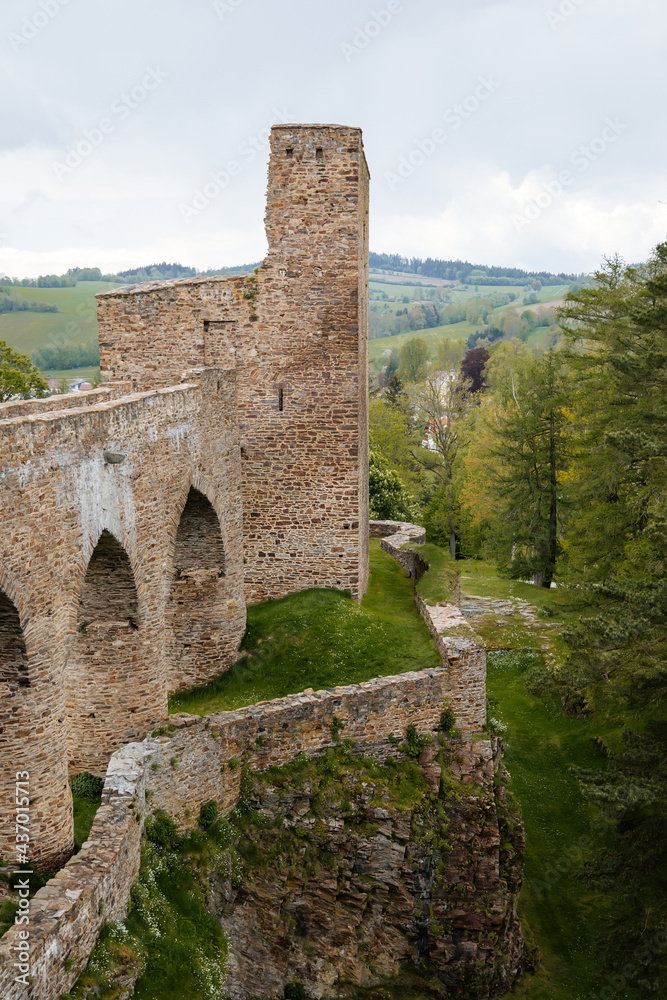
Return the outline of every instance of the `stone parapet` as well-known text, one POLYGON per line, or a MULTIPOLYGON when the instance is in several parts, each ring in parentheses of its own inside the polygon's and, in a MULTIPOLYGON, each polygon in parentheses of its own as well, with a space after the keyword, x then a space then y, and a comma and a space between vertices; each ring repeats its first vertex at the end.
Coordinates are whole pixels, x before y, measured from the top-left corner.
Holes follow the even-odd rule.
POLYGON ((17 417, 24 418, 39 413, 49 413, 57 411, 92 406, 130 394, 134 389, 131 381, 109 383, 87 391, 57 394, 44 398, 37 398, 25 400, 11 400, 0 404, 0 420, 17 417))
MULTIPOLYGON (((435 642, 443 663, 449 671, 450 699, 458 727, 467 731, 480 730, 486 723, 486 650, 480 637, 476 635, 458 607, 460 600, 460 583, 457 576, 453 602, 441 602, 431 606, 420 594, 415 586, 415 603, 435 642)), ((428 564, 417 552, 405 547, 411 544, 420 545, 425 543, 425 530, 420 526, 398 521, 370 521, 370 536, 382 538, 381 545, 417 583, 428 569, 428 564)))

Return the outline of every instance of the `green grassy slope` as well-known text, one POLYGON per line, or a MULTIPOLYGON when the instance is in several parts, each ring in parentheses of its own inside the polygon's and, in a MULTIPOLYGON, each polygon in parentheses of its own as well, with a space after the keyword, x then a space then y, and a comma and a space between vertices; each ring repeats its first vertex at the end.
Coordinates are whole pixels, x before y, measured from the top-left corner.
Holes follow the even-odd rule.
MULTIPOLYGON (((499 578, 490 564, 460 561, 462 597, 481 598, 488 608, 471 621, 493 651, 488 656, 487 690, 491 703, 490 715, 507 727, 505 762, 512 777, 512 788, 522 806, 526 835, 525 879, 518 909, 528 942, 539 949, 538 974, 526 976, 511 996, 528 1000, 588 1000, 606 985, 599 963, 596 939, 602 934, 612 901, 590 890, 582 877, 582 863, 603 846, 608 829, 581 794, 571 767, 604 768, 607 762, 592 740, 599 735, 612 746, 629 719, 594 717, 586 721, 569 717, 556 700, 537 698, 525 686, 532 667, 544 661, 556 669, 566 652, 559 630, 578 613, 568 608, 565 594, 499 578)), ((638 994, 620 989, 614 1000, 629 1000, 638 994)))
POLYGON ((394 560, 380 549, 379 539, 371 541, 371 576, 368 590, 360 608, 348 597, 335 590, 313 589, 249 608, 247 629, 242 648, 244 655, 231 670, 209 685, 172 696, 169 711, 186 711, 200 714, 233 709, 259 701, 281 697, 311 687, 317 689, 362 682, 373 678, 439 666, 439 657, 424 623, 414 606, 412 584, 394 560))

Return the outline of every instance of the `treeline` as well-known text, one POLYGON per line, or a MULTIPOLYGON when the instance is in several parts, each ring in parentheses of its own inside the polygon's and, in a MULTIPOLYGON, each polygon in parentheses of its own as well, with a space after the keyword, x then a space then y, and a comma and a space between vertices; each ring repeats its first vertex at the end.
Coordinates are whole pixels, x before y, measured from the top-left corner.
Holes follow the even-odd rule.
POLYGON ((0 295, 0 313, 4 313, 23 312, 28 311, 42 313, 54 313, 59 311, 57 305, 43 302, 29 302, 26 300, 16 300, 12 299, 6 295, 0 295))
POLYGON ((144 267, 119 271, 116 277, 128 283, 137 283, 156 280, 168 280, 196 276, 197 272, 195 268, 189 267, 174 263, 162 262, 144 267))
POLYGON ((567 284, 582 276, 562 272, 555 274, 545 271, 526 271, 521 269, 473 264, 467 261, 453 260, 410 258, 395 254, 369 252, 369 263, 372 268, 387 269, 450 280, 454 280, 467 284, 494 284, 520 285, 529 281, 540 280, 543 285, 552 285, 567 284))
POLYGON ((202 271, 193 267, 189 267, 174 263, 161 262, 156 264, 141 268, 119 271, 117 276, 125 282, 139 283, 144 281, 171 280, 190 277, 206 277, 232 275, 249 273, 257 267, 258 263, 202 271))
POLYGON ((92 340, 84 344, 61 346, 49 346, 38 349, 32 354, 32 361, 40 371, 49 371, 68 370, 77 368, 98 366, 100 362, 98 342, 92 340))
POLYGON ((33 287, 48 288, 75 287, 78 281, 88 281, 109 282, 119 284, 139 283, 147 281, 170 280, 196 276, 200 277, 232 275, 250 273, 259 263, 201 271, 193 267, 189 267, 174 263, 161 262, 143 267, 103 274, 98 267, 83 268, 79 267, 71 268, 63 275, 42 275, 36 278, 12 278, 0 274, 0 284, 17 287, 33 287))
POLYGON ((33 287, 48 288, 75 287, 78 281, 96 281, 122 283, 122 279, 112 274, 103 274, 99 268, 84 268, 77 267, 68 269, 64 275, 42 275, 36 278, 10 278, 6 276, 0 276, 0 284, 17 287, 33 287))

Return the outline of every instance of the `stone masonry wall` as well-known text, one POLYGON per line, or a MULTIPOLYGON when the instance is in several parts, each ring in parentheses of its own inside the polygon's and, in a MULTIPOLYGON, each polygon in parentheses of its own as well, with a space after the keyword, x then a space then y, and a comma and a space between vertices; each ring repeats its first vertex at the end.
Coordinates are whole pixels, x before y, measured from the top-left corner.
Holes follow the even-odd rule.
POLYGON ((5 1000, 56 1000, 70 989, 86 963, 104 922, 120 920, 126 915, 130 892, 139 870, 145 796, 146 752, 142 744, 131 744, 114 754, 109 763, 102 799, 89 838, 76 855, 30 901, 29 924, 15 925, 0 940, 0 996, 5 1000), (22 973, 17 947, 21 940, 20 933, 28 929, 30 986, 16 980, 22 973))
POLYGON ((81 851, 31 900, 30 963, 33 986, 28 988, 14 982, 13 947, 19 942, 19 926, 12 927, 0 940, 0 995, 5 1000, 55 1000, 72 987, 86 963, 103 922, 123 918, 140 862, 140 838, 146 813, 163 809, 176 819, 181 830, 196 824, 202 804, 216 798, 225 814, 239 802, 242 762, 259 771, 294 760, 298 754, 317 755, 336 743, 332 729, 335 717, 344 725, 339 739, 352 739, 359 752, 374 753, 379 760, 400 753, 387 739, 389 734, 402 736, 410 722, 422 733, 435 730, 448 693, 447 670, 438 669, 373 680, 363 684, 317 692, 309 691, 286 698, 204 718, 182 714, 168 717, 164 724, 165 734, 127 745, 114 753, 108 767, 103 797, 89 837, 81 851), (150 791, 150 810, 146 802, 146 791, 150 791))
MULTIPOLYGON (((62 863, 72 851, 72 825, 68 773, 86 769, 104 775, 111 752, 130 739, 143 737, 165 713, 167 693, 182 684, 177 665, 167 659, 172 639, 168 626, 176 535, 191 485, 205 495, 215 511, 225 555, 225 574, 216 593, 216 613, 201 636, 209 676, 233 662, 244 628, 240 462, 234 373, 210 369, 191 373, 189 383, 100 402, 93 393, 83 395, 79 408, 33 413, 0 420, 0 485, 3 513, 0 525, 0 597, 23 652, 21 666, 11 667, 17 658, 5 648, 8 677, 0 676, 0 854, 8 858, 15 851, 14 786, 16 771, 30 771, 31 860, 45 870, 62 863), (120 462, 107 461, 108 454, 126 457, 120 462)), ((191 622, 196 625, 196 609, 191 609, 191 622)))
POLYGON ((195 278, 121 288, 98 296, 102 377, 130 379, 141 388, 169 385, 178 379, 182 370, 195 365, 233 366, 237 373, 243 480, 246 601, 253 603, 310 587, 348 588, 359 601, 366 587, 368 571, 367 522, 367 384, 368 176, 360 130, 336 125, 277 126, 272 130, 266 220, 269 254, 256 275, 230 278, 195 278))
MULTIPOLYGON (((434 606, 427 603, 415 588, 414 597, 415 603, 435 642, 443 663, 448 666, 450 699, 458 726, 464 730, 480 730, 486 722, 486 649, 457 606, 460 602, 460 581, 457 575, 451 602, 440 602, 434 606)), ((411 544, 424 544, 426 531, 419 526, 397 521, 370 521, 371 537, 382 537, 382 547, 417 581, 428 568, 421 556, 405 546, 411 544)))

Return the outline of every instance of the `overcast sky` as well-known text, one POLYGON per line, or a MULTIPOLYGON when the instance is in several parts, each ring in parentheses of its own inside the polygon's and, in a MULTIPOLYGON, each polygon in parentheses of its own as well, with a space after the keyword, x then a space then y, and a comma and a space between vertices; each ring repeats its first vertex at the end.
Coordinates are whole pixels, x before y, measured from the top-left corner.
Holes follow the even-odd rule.
POLYGON ((656 243, 667 238, 667 133, 664 108, 667 89, 667 6, 663 0, 377 0, 290 0, 5 0, 0 11, 0 271, 16 277, 63 271, 72 266, 98 266, 107 272, 167 259, 205 269, 259 260, 265 253, 263 222, 268 151, 264 132, 273 120, 361 125, 371 174, 371 249, 554 271, 590 271, 614 251, 633 262, 646 258, 656 243), (232 161, 240 167, 226 182, 225 167, 232 161))

